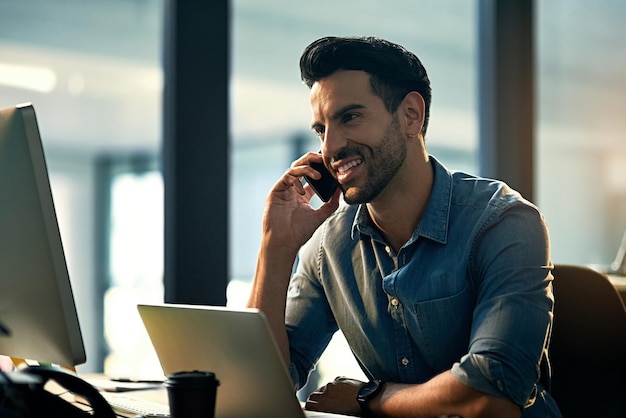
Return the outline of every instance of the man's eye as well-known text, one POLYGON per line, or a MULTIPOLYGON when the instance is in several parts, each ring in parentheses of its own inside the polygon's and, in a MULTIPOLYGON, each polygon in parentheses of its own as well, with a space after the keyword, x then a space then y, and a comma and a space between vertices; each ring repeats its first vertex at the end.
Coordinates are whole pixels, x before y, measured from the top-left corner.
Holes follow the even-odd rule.
POLYGON ((323 139, 325 131, 323 128, 314 128, 313 131, 316 136, 321 139, 323 139))
POLYGON ((347 113, 342 116, 342 122, 345 123, 349 122, 354 119, 358 117, 359 116, 355 113, 347 113))

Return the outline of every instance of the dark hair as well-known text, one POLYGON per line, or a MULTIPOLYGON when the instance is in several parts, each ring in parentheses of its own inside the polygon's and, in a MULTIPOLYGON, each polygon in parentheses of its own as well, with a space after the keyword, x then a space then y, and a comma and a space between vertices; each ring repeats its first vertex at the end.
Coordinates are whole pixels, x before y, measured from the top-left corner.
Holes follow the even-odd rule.
POLYGON ((374 93, 381 98, 386 108, 390 113, 394 113, 401 102, 409 92, 416 91, 423 97, 425 104, 424 124, 421 132, 425 136, 428 124, 430 110, 431 94, 430 82, 427 75, 426 70, 417 56, 400 45, 375 37, 325 37, 317 40, 306 47, 300 59, 300 68, 302 81, 310 88, 315 82, 329 76, 339 70, 357 70, 367 72, 370 76, 370 82, 374 93))

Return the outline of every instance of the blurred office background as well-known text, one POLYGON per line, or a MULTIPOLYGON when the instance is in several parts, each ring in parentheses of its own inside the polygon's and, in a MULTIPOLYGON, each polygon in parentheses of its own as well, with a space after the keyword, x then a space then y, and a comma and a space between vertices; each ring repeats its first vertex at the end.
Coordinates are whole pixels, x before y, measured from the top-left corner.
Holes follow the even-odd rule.
MULTIPOLYGON (((0 0, 0 107, 32 101, 38 115, 62 237, 89 360, 78 371, 103 371, 116 375, 144 376, 161 372, 135 310, 135 303, 163 301, 164 237, 163 179, 161 170, 164 0, 0 0)), ((309 130, 308 90, 299 80, 298 61, 301 51, 310 41, 325 35, 377 35, 402 44, 422 58, 431 78, 433 93, 432 116, 427 137, 428 149, 451 169, 480 172, 478 88, 478 0, 317 1, 313 2, 237 0, 231 2, 231 39, 229 127, 228 305, 242 307, 255 267, 261 216, 266 192, 296 156, 319 145, 309 130)), ((534 202, 544 211, 551 233, 553 262, 608 266, 615 256, 626 222, 626 118, 622 117, 626 102, 626 27, 626 3, 619 0, 535 0, 535 127, 534 202)), ((326 358, 319 371, 330 376, 358 373, 339 340, 337 356, 326 358)), ((198 39, 198 46, 216 40, 198 39)))

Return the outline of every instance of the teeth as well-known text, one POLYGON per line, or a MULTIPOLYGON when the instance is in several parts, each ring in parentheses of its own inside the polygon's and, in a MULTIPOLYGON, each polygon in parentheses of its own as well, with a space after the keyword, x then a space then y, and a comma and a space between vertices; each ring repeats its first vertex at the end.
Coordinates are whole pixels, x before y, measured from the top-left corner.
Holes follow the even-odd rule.
POLYGON ((351 168, 361 164, 363 160, 359 159, 358 160, 354 160, 346 164, 339 167, 338 170, 339 173, 343 173, 347 171, 351 168))

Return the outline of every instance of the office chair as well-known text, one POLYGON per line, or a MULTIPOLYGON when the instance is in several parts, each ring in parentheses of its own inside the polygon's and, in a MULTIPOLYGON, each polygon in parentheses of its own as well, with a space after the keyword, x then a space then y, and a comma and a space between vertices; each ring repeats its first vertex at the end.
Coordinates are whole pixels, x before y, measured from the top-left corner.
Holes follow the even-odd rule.
POLYGON ((626 309, 620 295, 605 275, 586 267, 571 265, 556 265, 553 272, 554 277, 553 286, 555 300, 554 319, 550 348, 552 372, 551 391, 565 418, 586 417, 626 417, 626 309))

